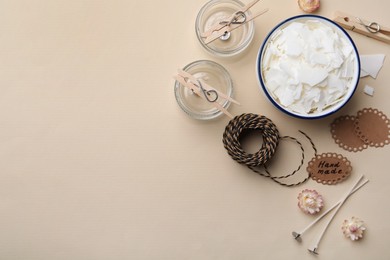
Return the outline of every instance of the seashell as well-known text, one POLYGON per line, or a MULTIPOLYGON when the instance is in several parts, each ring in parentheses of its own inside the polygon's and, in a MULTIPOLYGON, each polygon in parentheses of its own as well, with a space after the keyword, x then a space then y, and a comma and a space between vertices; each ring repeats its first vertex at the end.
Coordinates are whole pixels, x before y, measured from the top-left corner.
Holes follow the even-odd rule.
POLYGON ((299 6, 304 12, 311 13, 317 10, 320 6, 320 0, 298 0, 298 4, 299 6))
POLYGON ((344 220, 342 227, 343 234, 344 234, 346 238, 350 238, 353 241, 357 240, 363 237, 363 233, 366 228, 363 221, 355 217, 353 217, 349 220, 344 220))
POLYGON ((316 191, 315 190, 305 189, 298 196, 298 207, 304 212, 311 215, 317 214, 323 207, 324 206, 323 199, 322 195, 321 195, 316 191))

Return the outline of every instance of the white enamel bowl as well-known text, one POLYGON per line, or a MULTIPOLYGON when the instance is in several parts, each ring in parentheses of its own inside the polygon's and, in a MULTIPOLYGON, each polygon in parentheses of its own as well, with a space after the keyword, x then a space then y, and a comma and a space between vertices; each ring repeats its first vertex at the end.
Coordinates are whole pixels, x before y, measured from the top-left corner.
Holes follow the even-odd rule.
POLYGON ((346 31, 334 22, 326 18, 315 15, 300 15, 287 19, 276 26, 268 35, 264 41, 258 53, 256 68, 258 79, 262 90, 275 107, 281 111, 291 116, 306 119, 313 119, 322 118, 334 113, 342 108, 352 97, 357 87, 360 76, 360 61, 358 51, 353 41, 346 31), (350 46, 352 50, 351 54, 351 65, 353 73, 352 77, 350 78, 346 87, 346 92, 338 102, 332 105, 330 105, 320 111, 315 110, 308 113, 299 112, 281 104, 277 96, 270 91, 269 84, 265 77, 265 68, 269 69, 268 65, 264 62, 266 52, 268 51, 275 37, 277 37, 281 30, 294 22, 304 22, 308 20, 315 20, 315 22, 320 22, 327 26, 331 27, 340 37, 344 38, 346 44, 350 46))

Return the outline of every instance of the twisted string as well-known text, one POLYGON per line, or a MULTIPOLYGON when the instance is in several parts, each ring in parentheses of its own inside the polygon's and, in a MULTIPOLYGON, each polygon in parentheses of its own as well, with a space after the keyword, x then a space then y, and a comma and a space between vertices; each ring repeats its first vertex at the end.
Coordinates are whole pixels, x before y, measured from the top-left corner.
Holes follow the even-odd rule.
MULTIPOLYGON (((223 136, 223 144, 229 155, 237 162, 245 165, 250 169, 260 175, 271 179, 281 185, 290 187, 299 185, 307 181, 310 177, 309 175, 303 180, 297 183, 289 184, 284 183, 279 179, 285 179, 292 176, 301 169, 304 162, 304 149, 302 144, 295 137, 285 136, 281 137, 275 124, 268 118, 264 116, 249 113, 247 114, 243 114, 232 119, 226 127, 223 136), (298 168, 289 174, 281 176, 272 176, 267 168, 266 163, 272 158, 275 153, 280 140, 283 139, 293 141, 297 143, 301 150, 302 158, 298 168), (262 147, 256 153, 250 154, 244 151, 241 146, 240 139, 244 134, 244 130, 258 130, 262 133, 263 141, 262 147), (264 167, 265 173, 258 170, 257 167, 264 167)), ((316 154, 317 152, 313 142, 306 134, 300 131, 304 135, 309 139, 316 154)))
POLYGON ((271 120, 266 117, 253 114, 243 114, 232 119, 226 127, 223 136, 223 143, 229 155, 238 162, 246 165, 249 167, 254 167, 265 164, 275 153, 280 138, 278 130, 271 120), (260 150, 253 154, 249 154, 243 150, 239 140, 244 130, 259 130, 262 132, 263 140, 263 144, 260 150))
POLYGON ((312 147, 314 151, 314 155, 317 156, 318 154, 318 152, 314 143, 310 137, 305 133, 303 131, 299 130, 299 132, 305 136, 309 141, 310 142, 312 147))

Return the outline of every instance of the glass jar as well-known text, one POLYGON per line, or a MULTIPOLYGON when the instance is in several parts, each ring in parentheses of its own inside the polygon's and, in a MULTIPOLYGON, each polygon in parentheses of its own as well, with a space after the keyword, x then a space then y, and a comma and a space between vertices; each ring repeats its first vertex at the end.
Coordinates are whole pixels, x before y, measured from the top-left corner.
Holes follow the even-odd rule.
MULTIPOLYGON (((253 39, 254 33, 254 24, 253 20, 245 23, 236 29, 207 44, 205 42, 205 38, 202 37, 202 34, 207 31, 213 26, 223 21, 225 21, 245 5, 243 3, 237 0, 211 0, 204 5, 200 10, 197 16, 195 26, 197 38, 203 47, 209 52, 218 56, 231 56, 239 54, 247 48, 253 39)), ((246 16, 251 15, 249 9, 245 14, 246 16)))
MULTIPOLYGON (((187 72, 202 82, 206 83, 213 88, 231 98, 233 94, 233 83, 227 70, 219 64, 208 60, 198 60, 187 65, 182 69, 187 72)), ((223 112, 216 108, 213 103, 208 101, 203 97, 197 95, 192 90, 176 81, 175 80, 174 88, 174 92, 178 104, 184 112, 196 119, 207 120, 216 118, 223 114, 223 112)), ((230 106, 231 102, 222 98, 218 98, 215 102, 219 103, 219 105, 226 109, 230 106)))

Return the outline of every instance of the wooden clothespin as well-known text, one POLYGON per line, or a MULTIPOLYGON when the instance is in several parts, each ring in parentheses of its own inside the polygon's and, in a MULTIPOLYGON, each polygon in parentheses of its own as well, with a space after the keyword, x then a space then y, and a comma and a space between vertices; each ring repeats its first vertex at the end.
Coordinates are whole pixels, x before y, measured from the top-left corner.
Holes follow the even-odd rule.
POLYGON ((390 28, 383 26, 376 22, 371 22, 361 19, 361 18, 337 11, 333 16, 333 20, 338 24, 344 28, 375 39, 386 43, 390 45, 390 28))
POLYGON ((217 90, 209 85, 205 82, 201 80, 196 78, 189 73, 183 70, 179 69, 178 74, 174 76, 174 79, 178 81, 182 85, 187 88, 200 97, 204 99, 211 104, 216 108, 231 118, 234 116, 228 112, 218 101, 225 100, 229 101, 238 105, 240 105, 240 103, 223 93, 217 90))
POLYGON ((206 45, 238 28, 244 24, 249 22, 254 19, 260 16, 268 11, 268 9, 263 10, 255 14, 251 15, 245 13, 258 2, 261 0, 254 0, 231 15, 228 19, 220 21, 213 25, 206 31, 201 34, 201 36, 204 40, 206 45))

